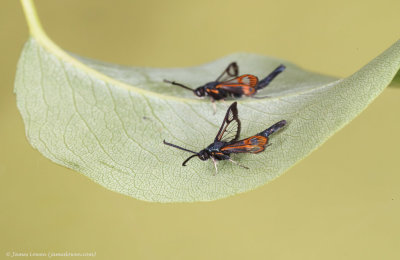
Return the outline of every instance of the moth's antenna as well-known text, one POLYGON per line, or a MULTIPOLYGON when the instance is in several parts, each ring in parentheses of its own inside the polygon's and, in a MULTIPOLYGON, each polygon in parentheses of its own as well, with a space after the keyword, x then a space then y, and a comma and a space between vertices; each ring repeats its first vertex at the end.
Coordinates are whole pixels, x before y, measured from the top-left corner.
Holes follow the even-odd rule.
POLYGON ((173 85, 179 86, 185 89, 189 90, 193 92, 195 90, 193 89, 192 89, 184 85, 173 81, 169 81, 164 79, 163 81, 167 83, 169 83, 173 85))
POLYGON ((193 155, 187 158, 182 164, 182 166, 186 166, 186 163, 191 159, 194 157, 198 156, 198 154, 194 154, 196 155, 193 155))
POLYGON ((182 150, 196 154, 196 157, 198 153, 184 148, 178 146, 167 142, 164 140, 163 139, 163 143, 166 145, 168 145, 179 149, 182 150))

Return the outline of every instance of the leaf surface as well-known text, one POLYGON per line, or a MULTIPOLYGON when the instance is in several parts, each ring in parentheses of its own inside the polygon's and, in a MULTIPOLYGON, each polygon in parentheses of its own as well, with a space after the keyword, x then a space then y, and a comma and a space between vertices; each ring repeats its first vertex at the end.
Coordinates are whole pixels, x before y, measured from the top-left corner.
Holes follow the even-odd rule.
MULTIPOLYGON (((25 45, 18 66, 15 84, 17 103, 25 124, 27 137, 31 144, 46 157, 59 164, 78 171, 106 188, 146 201, 175 202, 210 201, 254 189, 276 178, 319 146, 356 116, 390 84, 400 67, 400 42, 396 43, 386 51, 350 77, 341 79, 308 72, 286 61, 252 54, 234 54, 198 67, 165 69, 127 67, 99 62, 64 52, 56 46, 38 29, 37 33, 31 23, 31 37, 25 45), (250 73, 262 78, 280 64, 285 64, 288 68, 273 81, 271 85, 259 92, 259 96, 269 95, 268 99, 243 98, 238 101, 239 116, 242 122, 241 139, 260 132, 276 122, 284 119, 289 122, 285 129, 273 135, 269 141, 273 144, 260 154, 233 155, 233 159, 247 166, 250 170, 243 169, 226 161, 219 162, 219 174, 213 177, 214 167, 211 161, 191 160, 185 168, 180 165, 191 154, 163 145, 164 140, 194 151, 200 151, 212 142, 218 130, 230 101, 216 104, 218 113, 214 116, 210 100, 199 100, 191 92, 163 83, 163 79, 173 80, 194 87, 215 79, 231 61, 238 61, 241 74, 250 73)), ((29 1, 22 1, 28 3, 28 7, 24 6, 29 22, 29 1)))

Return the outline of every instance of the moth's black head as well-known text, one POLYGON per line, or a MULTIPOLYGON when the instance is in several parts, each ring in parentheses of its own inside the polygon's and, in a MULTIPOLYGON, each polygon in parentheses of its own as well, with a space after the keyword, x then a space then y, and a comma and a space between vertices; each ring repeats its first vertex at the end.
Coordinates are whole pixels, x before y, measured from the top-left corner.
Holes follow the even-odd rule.
POLYGON ((199 160, 200 159, 204 161, 209 159, 210 157, 210 156, 209 152, 205 149, 201 151, 198 153, 199 160))
POLYGON ((205 88, 206 87, 202 86, 197 88, 193 91, 196 96, 201 97, 205 96, 205 88))

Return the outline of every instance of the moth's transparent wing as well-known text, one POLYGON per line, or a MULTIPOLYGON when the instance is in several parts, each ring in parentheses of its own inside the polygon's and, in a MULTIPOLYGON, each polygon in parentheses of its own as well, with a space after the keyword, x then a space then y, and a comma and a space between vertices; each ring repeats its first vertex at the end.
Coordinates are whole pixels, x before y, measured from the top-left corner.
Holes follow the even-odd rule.
POLYGON ((238 76, 239 72, 239 70, 238 66, 236 62, 233 62, 228 65, 228 66, 224 71, 216 80, 217 82, 221 82, 229 80, 238 76))
POLYGON ((228 109, 223 122, 214 141, 218 141, 227 142, 237 141, 240 135, 241 124, 239 119, 238 117, 237 102, 234 102, 228 109))

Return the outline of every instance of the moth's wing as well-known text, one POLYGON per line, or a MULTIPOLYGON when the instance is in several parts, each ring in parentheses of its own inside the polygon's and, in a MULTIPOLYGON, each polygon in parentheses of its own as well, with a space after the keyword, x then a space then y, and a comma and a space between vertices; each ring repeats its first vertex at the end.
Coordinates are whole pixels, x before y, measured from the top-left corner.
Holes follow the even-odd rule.
POLYGON ((237 63, 235 62, 231 62, 233 63, 230 63, 220 76, 216 79, 217 82, 221 82, 229 80, 237 77, 239 73, 239 69, 237 63))
POLYGON ((218 89, 223 89, 236 94, 242 94, 248 96, 249 96, 253 95, 256 91, 256 87, 258 83, 258 78, 253 75, 247 74, 239 77, 234 78, 227 81, 222 82, 215 87, 218 89))
POLYGON ((268 143, 268 137, 260 136, 256 135, 243 140, 238 141, 225 146, 221 148, 221 151, 223 151, 231 153, 258 153, 264 151, 266 146, 268 143))
POLYGON ((240 135, 241 125, 240 121, 238 117, 237 102, 234 102, 228 109, 222 124, 216 136, 214 141, 229 142, 237 141, 240 135))

